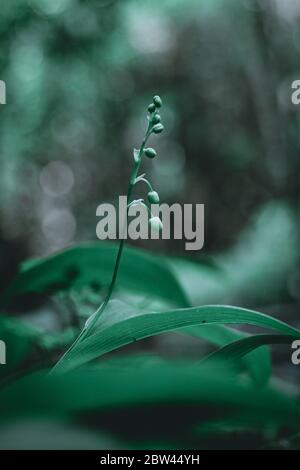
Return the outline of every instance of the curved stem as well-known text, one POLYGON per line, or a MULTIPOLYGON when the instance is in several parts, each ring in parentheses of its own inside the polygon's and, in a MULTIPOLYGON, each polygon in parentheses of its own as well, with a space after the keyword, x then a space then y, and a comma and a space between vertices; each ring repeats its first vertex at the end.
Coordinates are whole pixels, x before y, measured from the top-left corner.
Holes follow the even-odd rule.
MULTIPOLYGON (((88 321, 79 335, 65 353, 59 360, 54 367, 50 373, 52 374, 55 371, 60 368, 62 363, 71 352, 76 345, 87 337, 89 333, 91 333, 96 324, 103 313, 110 299, 114 289, 116 282, 121 259, 124 247, 125 241, 124 237, 120 241, 111 282, 108 291, 104 300, 93 315, 90 317, 90 321, 88 321)), ((146 143, 151 133, 152 128, 150 122, 149 124, 146 133, 139 151, 138 159, 134 163, 134 165, 129 184, 127 192, 127 203, 130 204, 131 195, 134 187, 140 166, 141 165, 142 157, 146 143)), ((128 206, 127 208, 127 215, 128 213, 128 206)))
MULTIPOLYGON (((130 204, 131 195, 139 169, 141 163, 143 151, 147 141, 150 134, 150 123, 147 130, 147 131, 139 151, 139 158, 137 164, 136 162, 130 179, 127 194, 127 204, 130 204)), ((116 281, 119 267, 122 254, 124 246, 125 240, 123 237, 120 242, 117 256, 114 269, 113 275, 109 289, 106 298, 104 302, 108 303, 112 294, 116 281)), ((127 212, 128 214, 128 207, 127 212)))
POLYGON ((138 180, 138 182, 142 181, 142 182, 146 183, 150 190, 151 191, 153 191, 153 188, 151 184, 146 178, 142 177, 141 176, 138 180))

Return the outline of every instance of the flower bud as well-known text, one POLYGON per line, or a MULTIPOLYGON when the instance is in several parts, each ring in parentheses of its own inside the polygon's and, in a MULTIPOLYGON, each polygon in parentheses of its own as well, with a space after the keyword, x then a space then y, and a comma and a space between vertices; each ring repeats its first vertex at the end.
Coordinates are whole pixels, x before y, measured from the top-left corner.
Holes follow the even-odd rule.
POLYGON ((149 104, 148 109, 149 112, 152 113, 155 111, 155 105, 156 104, 153 103, 149 104))
POLYGON ((155 191, 150 191, 147 196, 148 196, 148 199, 149 203, 154 204, 158 204, 159 202, 159 196, 157 192, 155 191))
POLYGON ((152 118, 152 123, 155 124, 160 123, 161 121, 161 116, 157 113, 155 113, 152 118))
POLYGON ((154 231, 159 232, 163 229, 163 225, 159 217, 152 217, 149 219, 149 223, 152 229, 154 229, 154 231))
POLYGON ((152 148, 146 148, 144 152, 147 157, 150 158, 154 158, 157 154, 157 152, 152 148))
POLYGON ((161 133, 164 129, 164 126, 160 123, 159 123, 155 125, 154 124, 153 131, 156 135, 157 134, 161 133))
POLYGON ((153 97, 153 102, 156 107, 159 108, 162 106, 162 102, 161 98, 157 95, 153 97))

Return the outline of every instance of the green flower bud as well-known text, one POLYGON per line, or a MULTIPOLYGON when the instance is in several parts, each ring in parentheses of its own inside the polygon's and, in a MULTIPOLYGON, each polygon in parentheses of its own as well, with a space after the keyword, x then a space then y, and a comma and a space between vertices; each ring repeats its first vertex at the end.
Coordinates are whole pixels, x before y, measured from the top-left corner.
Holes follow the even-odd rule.
POLYGON ((148 158, 152 158, 156 157, 157 153, 153 148, 146 148, 144 152, 145 154, 148 158))
POLYGON ((160 123, 159 123, 155 125, 154 124, 153 131, 155 134, 159 134, 159 133, 163 132, 164 128, 164 126, 160 123))
POLYGON ((159 196, 157 192, 155 191, 150 191, 147 196, 148 196, 148 199, 149 203, 154 204, 158 204, 159 202, 159 196))
POLYGON ((152 113, 155 111, 155 105, 156 104, 153 103, 149 104, 148 109, 149 112, 152 113))
POLYGON ((149 220, 150 227, 154 229, 154 231, 159 232, 163 229, 163 225, 159 217, 151 217, 149 220))
POLYGON ((162 106, 162 102, 161 98, 157 95, 153 97, 153 102, 156 107, 159 108, 162 106))
POLYGON ((155 124, 160 123, 161 121, 161 116, 157 113, 155 113, 152 118, 152 123, 155 124))

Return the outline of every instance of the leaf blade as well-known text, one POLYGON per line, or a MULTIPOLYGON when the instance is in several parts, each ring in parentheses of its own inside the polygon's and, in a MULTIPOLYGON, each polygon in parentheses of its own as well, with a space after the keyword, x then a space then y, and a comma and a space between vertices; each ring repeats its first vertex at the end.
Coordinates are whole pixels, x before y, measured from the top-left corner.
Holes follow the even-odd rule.
MULTIPOLYGON (((4 305, 13 297, 30 293, 57 292, 63 290, 80 288, 96 283, 103 287, 109 285, 117 253, 118 245, 114 243, 89 243, 76 246, 43 259, 38 259, 25 263, 13 283, 0 299, 0 304, 4 305)), ((189 302, 177 278, 163 256, 157 257, 142 250, 129 247, 125 248, 118 276, 117 287, 146 296, 150 295, 156 298, 160 298, 174 305, 181 306, 188 306, 189 302)))
POLYGON ((300 331, 282 322, 264 314, 250 310, 236 307, 224 306, 203 306, 184 309, 180 309, 164 312, 148 313, 126 319, 97 332, 84 340, 73 350, 67 360, 61 363, 57 371, 72 369, 89 361, 109 352, 136 341, 144 338, 190 326, 205 324, 247 324, 276 330, 281 333, 294 335, 300 338, 300 331))

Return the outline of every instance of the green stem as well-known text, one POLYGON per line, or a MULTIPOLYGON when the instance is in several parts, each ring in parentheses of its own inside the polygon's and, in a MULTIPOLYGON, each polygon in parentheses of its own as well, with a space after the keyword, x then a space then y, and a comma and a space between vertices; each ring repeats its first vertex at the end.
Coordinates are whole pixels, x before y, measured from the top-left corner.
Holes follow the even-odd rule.
MULTIPOLYGON (((118 272, 123 251, 125 242, 125 238, 122 238, 120 241, 111 282, 106 296, 104 300, 94 314, 90 318, 90 322, 87 323, 76 339, 61 358, 59 360, 53 368, 50 374, 59 369, 62 363, 71 352, 77 344, 85 339, 92 331, 98 321, 100 317, 103 313, 111 297, 116 283, 118 272)), ((141 164, 143 152, 148 139, 151 133, 151 125, 149 122, 148 128, 139 151, 138 159, 134 163, 133 171, 131 175, 127 193, 127 204, 130 204, 131 196, 139 170, 141 164)), ((127 212, 128 214, 128 207, 127 212)))
POLYGON ((141 181, 147 184, 147 185, 151 192, 152 190, 153 192, 153 188, 151 184, 146 178, 142 177, 143 178, 139 178, 138 181, 139 182, 141 181))
MULTIPOLYGON (((147 141, 150 134, 150 123, 147 130, 147 131, 139 151, 139 156, 138 160, 135 164, 130 180, 127 193, 127 204, 130 204, 132 191, 133 190, 140 166, 144 149, 147 141)), ((104 302, 106 306, 110 299, 115 285, 119 268, 123 250, 124 248, 125 240, 123 237, 120 242, 117 256, 116 260, 113 274, 111 282, 106 298, 104 302)), ((104 311, 102 310, 101 314, 104 311)), ((128 214, 128 207, 127 212, 128 214)))

